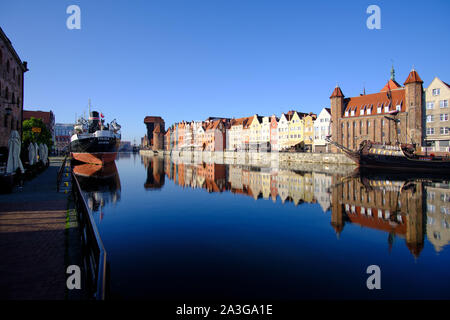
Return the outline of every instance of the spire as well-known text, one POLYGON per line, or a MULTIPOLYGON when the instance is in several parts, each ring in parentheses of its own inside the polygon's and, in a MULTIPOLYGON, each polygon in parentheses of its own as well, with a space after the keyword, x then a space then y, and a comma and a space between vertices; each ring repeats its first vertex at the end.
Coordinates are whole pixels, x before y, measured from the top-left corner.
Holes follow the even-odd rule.
POLYGON ((407 79, 406 80, 404 84, 413 83, 423 83, 423 82, 419 76, 416 70, 413 69, 409 74, 407 79))
POLYGON ((395 81, 395 72, 394 67, 392 64, 391 73, 390 71, 391 75, 390 79, 394 81, 395 81))
POLYGON ((337 84, 331 96, 330 97, 330 98, 335 97, 344 97, 344 96, 339 86, 337 84))

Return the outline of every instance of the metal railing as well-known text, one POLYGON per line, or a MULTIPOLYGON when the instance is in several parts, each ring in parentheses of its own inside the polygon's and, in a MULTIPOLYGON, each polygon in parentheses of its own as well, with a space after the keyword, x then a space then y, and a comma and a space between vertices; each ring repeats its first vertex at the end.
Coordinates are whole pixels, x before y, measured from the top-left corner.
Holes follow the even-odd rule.
POLYGON ((104 300, 106 292, 106 251, 100 236, 93 217, 89 208, 82 194, 80 186, 76 176, 72 173, 72 188, 77 209, 80 230, 82 241, 82 255, 87 277, 86 282, 89 295, 97 300, 104 300))
POLYGON ((66 162, 68 157, 68 154, 66 154, 66 156, 64 158, 60 168, 59 169, 57 173, 57 182, 56 180, 57 188, 57 192, 59 192, 60 188, 61 181, 64 170, 66 166, 66 162))

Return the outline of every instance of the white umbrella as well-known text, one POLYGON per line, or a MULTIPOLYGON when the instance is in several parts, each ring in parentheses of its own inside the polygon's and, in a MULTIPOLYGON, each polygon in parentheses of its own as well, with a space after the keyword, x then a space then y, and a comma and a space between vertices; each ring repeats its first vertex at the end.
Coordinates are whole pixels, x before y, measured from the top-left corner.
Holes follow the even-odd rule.
POLYGON ((48 148, 47 144, 44 144, 45 159, 47 165, 48 161, 48 148))
POLYGON ((29 164, 32 165, 36 163, 36 151, 35 147, 33 143, 30 143, 28 149, 29 155, 28 153, 29 164))
POLYGON ((38 155, 39 148, 37 143, 35 141, 34 145, 35 151, 35 159, 34 163, 37 163, 39 158, 38 155))
POLYGON ((19 167, 21 171, 23 173, 24 173, 24 169, 21 160, 20 161, 21 143, 20 136, 16 130, 13 130, 9 139, 8 144, 9 152, 6 172, 11 173, 15 172, 19 167))
POLYGON ((40 143, 39 146, 39 156, 40 160, 44 165, 46 164, 45 153, 44 147, 42 143, 40 143))

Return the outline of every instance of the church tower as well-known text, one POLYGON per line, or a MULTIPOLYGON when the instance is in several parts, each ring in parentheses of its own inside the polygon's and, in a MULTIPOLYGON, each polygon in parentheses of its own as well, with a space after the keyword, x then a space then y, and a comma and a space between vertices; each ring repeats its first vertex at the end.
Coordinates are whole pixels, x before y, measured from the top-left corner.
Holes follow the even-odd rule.
MULTIPOLYGON (((331 130, 332 140, 342 145, 342 132, 340 123, 340 119, 343 115, 345 106, 344 105, 344 96, 339 86, 337 84, 330 98, 331 114, 331 119, 332 123, 331 130)), ((331 147, 331 151, 335 153, 337 152, 337 147, 333 145, 331 147)))
POLYGON ((405 88, 405 104, 407 115, 406 121, 407 137, 407 143, 417 143, 416 147, 420 147, 422 145, 422 141, 424 124, 423 125, 424 119, 422 118, 423 110, 423 82, 416 71, 413 69, 409 74, 404 84, 405 88))

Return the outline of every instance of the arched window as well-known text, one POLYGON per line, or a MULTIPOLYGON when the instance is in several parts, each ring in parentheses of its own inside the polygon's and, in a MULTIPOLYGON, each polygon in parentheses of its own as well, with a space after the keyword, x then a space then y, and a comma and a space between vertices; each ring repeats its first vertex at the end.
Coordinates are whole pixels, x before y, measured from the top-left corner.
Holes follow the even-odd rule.
POLYGON ((5 97, 7 100, 9 96, 9 92, 8 87, 6 87, 5 92, 5 97))
POLYGON ((9 73, 10 69, 10 62, 8 58, 6 65, 7 72, 9 73))
POLYGON ((18 96, 16 99, 17 107, 20 107, 20 100, 18 96))
POLYGON ((13 104, 15 101, 15 95, 13 91, 11 98, 11 103, 13 104))
POLYGON ((3 54, 1 48, 0 51, 0 67, 3 63, 3 54))
POLYGON ((17 82, 20 87, 21 84, 21 78, 19 73, 17 76, 17 82))

